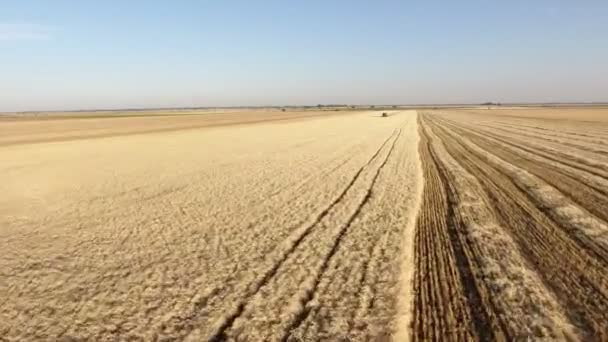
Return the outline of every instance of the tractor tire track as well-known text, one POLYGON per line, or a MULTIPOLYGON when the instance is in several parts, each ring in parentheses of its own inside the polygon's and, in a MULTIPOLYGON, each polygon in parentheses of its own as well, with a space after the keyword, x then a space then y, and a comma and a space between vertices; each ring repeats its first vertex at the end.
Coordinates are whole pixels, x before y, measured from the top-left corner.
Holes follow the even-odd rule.
POLYGON ((309 312, 299 326, 293 329, 289 336, 289 340, 377 340, 391 336, 400 322, 394 321, 397 314, 394 298, 400 296, 401 280, 399 275, 402 265, 401 261, 394 257, 401 250, 405 257, 403 261, 405 267, 411 269, 410 262, 413 246, 411 237, 414 225, 413 215, 415 208, 411 203, 418 203, 420 178, 412 183, 413 174, 420 176, 418 162, 411 156, 416 154, 416 145, 411 143, 418 140, 414 121, 403 130, 401 137, 396 143, 393 154, 387 161, 371 191, 369 201, 362 207, 362 211, 347 230, 319 282, 314 295, 305 307, 309 312))
POLYGON ((303 310, 297 314, 293 320, 288 326, 280 340, 285 341, 290 337, 291 331, 299 327, 306 318, 310 311, 307 306, 314 296, 322 277, 328 266, 330 261, 338 249, 344 235, 354 222, 370 199, 372 194, 372 190, 378 178, 394 151, 396 143, 401 135, 401 129, 399 129, 397 136, 393 141, 388 153, 380 165, 375 172, 370 185, 366 190, 365 194, 362 200, 357 206, 355 210, 345 223, 340 229, 338 234, 333 243, 329 252, 324 258, 322 263, 314 279, 312 287, 304 292, 304 296, 299 298, 299 303, 303 310))
POLYGON ((224 341, 227 337, 226 332, 231 328, 235 321, 243 312, 248 303, 248 299, 256 295, 260 289, 268 283, 271 278, 275 276, 282 265, 300 244, 329 213, 339 202, 341 202, 360 176, 374 161, 380 154, 391 139, 396 140, 395 136, 399 136, 399 131, 394 131, 381 145, 365 164, 358 170, 340 194, 321 212, 317 216, 311 224, 296 234, 294 241, 289 243, 289 247, 281 253, 277 261, 273 262, 272 267, 267 271, 263 275, 260 279, 247 287, 251 289, 243 300, 237 304, 233 310, 222 318, 220 322, 207 339, 211 341, 224 341))

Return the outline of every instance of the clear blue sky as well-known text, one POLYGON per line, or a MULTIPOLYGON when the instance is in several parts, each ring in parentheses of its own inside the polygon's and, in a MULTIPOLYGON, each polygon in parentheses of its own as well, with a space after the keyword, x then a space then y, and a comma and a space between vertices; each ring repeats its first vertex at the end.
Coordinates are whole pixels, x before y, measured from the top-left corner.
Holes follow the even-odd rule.
POLYGON ((336 1, 8 1, 0 0, 0 111, 64 109, 193 106, 267 105, 350 103, 354 104, 407 103, 454 103, 494 101, 510 102, 577 101, 608 101, 608 1, 336 1))

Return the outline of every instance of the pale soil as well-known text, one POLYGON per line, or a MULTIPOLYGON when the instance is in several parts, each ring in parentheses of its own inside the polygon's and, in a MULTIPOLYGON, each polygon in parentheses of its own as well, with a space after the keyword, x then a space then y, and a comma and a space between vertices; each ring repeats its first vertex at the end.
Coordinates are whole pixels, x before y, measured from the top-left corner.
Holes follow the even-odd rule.
POLYGON ((238 125, 121 136, 125 121, 135 132, 168 122, 180 127, 188 122, 183 117, 55 120, 47 135, 36 125, 13 130, 11 144, 0 147, 0 265, 2 271, 0 285, 0 336, 7 340, 54 340, 65 338, 96 340, 157 339, 200 340, 234 338, 251 340, 292 338, 319 339, 370 339, 389 335, 398 329, 397 310, 408 311, 409 299, 397 304, 402 288, 400 274, 402 255, 411 259, 413 226, 422 181, 417 154, 416 112, 401 112, 382 119, 378 113, 366 113, 247 125, 249 117, 241 118, 238 125), (104 138, 92 138, 90 132, 104 131, 104 138), (48 136, 59 137, 58 141, 48 142, 48 136))

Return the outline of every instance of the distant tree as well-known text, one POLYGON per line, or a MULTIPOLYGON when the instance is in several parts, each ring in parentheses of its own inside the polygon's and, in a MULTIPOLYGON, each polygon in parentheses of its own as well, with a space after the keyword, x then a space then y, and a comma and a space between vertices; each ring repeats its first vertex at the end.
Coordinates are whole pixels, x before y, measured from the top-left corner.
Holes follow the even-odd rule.
POLYGON ((398 107, 395 105, 392 106, 393 110, 394 109, 398 107))
POLYGON ((375 108, 375 105, 371 105, 370 108, 373 109, 375 108))
POLYGON ((284 112, 287 110, 285 108, 281 108, 281 111, 284 112))

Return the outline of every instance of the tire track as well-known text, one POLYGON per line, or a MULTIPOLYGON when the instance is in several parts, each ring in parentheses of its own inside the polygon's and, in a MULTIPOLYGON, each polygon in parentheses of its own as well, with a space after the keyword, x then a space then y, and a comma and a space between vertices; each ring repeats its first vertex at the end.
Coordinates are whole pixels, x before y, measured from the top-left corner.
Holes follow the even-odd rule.
POLYGON ((359 215, 364 207, 370 199, 372 194, 372 190, 379 176, 392 154, 395 148, 395 145, 401 134, 401 129, 399 129, 398 133, 391 146, 388 153, 374 174, 372 181, 366 191, 362 201, 358 205, 355 210, 342 227, 341 227, 337 236, 333 243, 329 252, 325 257, 310 289, 304 290, 304 296, 299 299, 300 305, 303 309, 288 326, 280 340, 283 341, 287 341, 290 336, 291 331, 299 327, 306 318, 310 311, 307 306, 314 296, 321 279, 327 268, 330 261, 336 252, 343 236, 351 226, 354 221, 359 215))
POLYGON ((330 341, 341 340, 363 341, 368 340, 381 340, 392 335, 404 321, 406 326, 410 321, 397 316, 409 312, 409 291, 401 293, 401 271, 403 265, 407 271, 412 270, 414 217, 421 193, 421 175, 416 150, 418 137, 415 116, 402 131, 401 137, 396 143, 393 154, 384 167, 373 188, 371 197, 345 234, 320 281, 311 300, 305 307, 309 311, 303 322, 289 334, 289 340, 326 340, 330 341), (405 300, 403 309, 397 312, 395 298, 401 298, 401 294, 405 300), (403 259, 394 257, 403 253, 403 259))
POLYGON ((373 162, 380 154, 390 140, 400 133, 400 131, 394 131, 382 144, 365 164, 356 172, 347 185, 339 195, 333 202, 321 212, 317 216, 312 224, 304 228, 302 232, 298 233, 294 240, 289 246, 286 251, 282 252, 278 259, 269 270, 265 272, 261 279, 248 287, 253 289, 246 294, 246 298, 241 301, 230 313, 223 317, 215 330, 207 340, 214 341, 222 341, 227 339, 226 332, 231 328, 235 321, 243 312, 248 301, 248 299, 257 294, 262 287, 268 283, 288 257, 311 232, 315 226, 319 224, 323 219, 339 202, 343 200, 347 193, 352 187, 360 176, 373 162))

